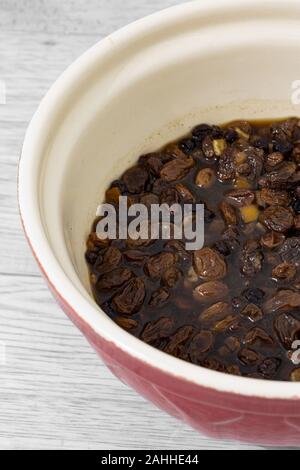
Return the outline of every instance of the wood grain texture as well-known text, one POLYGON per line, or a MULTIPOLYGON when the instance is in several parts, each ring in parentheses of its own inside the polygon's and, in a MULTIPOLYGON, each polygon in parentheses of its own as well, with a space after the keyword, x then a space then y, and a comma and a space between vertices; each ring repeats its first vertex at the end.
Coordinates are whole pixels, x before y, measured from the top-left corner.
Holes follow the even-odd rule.
POLYGON ((183 2, 171 0, 87 0, 0 0, 0 80, 5 80, 7 88, 7 104, 0 106, 0 337, 0 449, 220 449, 252 449, 256 447, 212 440, 202 436, 157 409, 113 377, 79 333, 53 301, 29 251, 20 226, 16 200, 16 180, 18 160, 24 134, 29 121, 40 100, 56 77, 81 53, 110 32, 136 19, 159 9, 183 2))

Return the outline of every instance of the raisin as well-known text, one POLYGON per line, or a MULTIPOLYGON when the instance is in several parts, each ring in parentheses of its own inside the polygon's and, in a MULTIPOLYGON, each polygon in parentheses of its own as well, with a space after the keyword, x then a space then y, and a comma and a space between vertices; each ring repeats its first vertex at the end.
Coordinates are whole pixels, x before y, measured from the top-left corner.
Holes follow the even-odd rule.
POLYGON ((178 282, 182 275, 178 268, 172 267, 171 267, 167 269, 167 270, 163 272, 162 277, 162 283, 166 286, 170 288, 174 288, 178 282))
POLYGON ((258 364, 258 363, 260 360, 260 355, 256 352, 248 348, 244 348, 240 350, 238 354, 238 357, 242 364, 252 366, 258 364))
POLYGON ((110 290, 121 286, 126 282, 130 280, 133 275, 133 274, 129 269, 120 267, 108 273, 102 275, 98 281, 97 286, 98 290, 110 290))
POLYGON ((158 289, 152 293, 151 300, 150 298, 149 305, 152 307, 158 307, 164 304, 168 299, 170 295, 169 291, 165 288, 160 288, 158 289))
POLYGON ((287 311, 294 308, 300 307, 300 293, 298 293, 288 289, 278 291, 275 295, 264 303, 263 308, 266 313, 273 313, 279 311, 287 311))
POLYGON ((280 281, 288 281, 293 279, 296 275, 296 269, 295 265, 291 263, 283 262, 275 267, 272 271, 272 277, 277 280, 280 281))
POLYGON ((235 352, 239 350, 240 348, 240 343, 237 337, 231 336, 227 338, 226 337, 225 343, 227 347, 230 351, 231 352, 235 352))
POLYGON ((248 240, 244 245, 241 254, 241 272, 245 275, 249 276, 253 276, 258 273, 262 269, 263 259, 263 255, 256 240, 248 240))
POLYGON ((296 163, 288 161, 279 165, 272 171, 266 174, 261 178, 259 182, 261 186, 268 186, 274 189, 279 189, 287 183, 289 179, 293 176, 296 170, 296 163))
POLYGON ((224 320, 230 313, 231 315, 231 308, 229 304, 225 302, 218 302, 204 310, 202 312, 199 317, 200 321, 206 324, 215 324, 219 321, 224 320))
POLYGON ((193 292, 194 294, 194 298, 201 303, 206 303, 215 302, 222 299, 226 298, 229 292, 227 285, 219 281, 208 281, 196 287, 193 292))
POLYGON ((300 214, 300 199, 296 199, 293 203, 292 206, 293 210, 296 214, 300 214))
POLYGON ((211 135, 212 131, 212 129, 210 125, 206 124, 200 124, 193 129, 192 134, 195 140, 202 142, 207 135, 211 135))
POLYGON ((140 157, 139 162, 141 164, 150 172, 156 176, 158 176, 163 166, 164 162, 165 155, 160 153, 149 153, 151 154, 144 155, 140 157))
POLYGON ((226 200, 232 205, 236 207, 240 207, 247 206, 252 204, 255 198, 255 197, 254 193, 250 190, 246 189, 237 189, 231 191, 226 194, 226 200))
POLYGON ((255 304, 248 304, 243 310, 241 313, 243 314, 241 315, 247 316, 252 322, 256 322, 262 319, 263 317, 263 313, 261 309, 255 304))
POLYGON ((167 345, 164 349, 164 352, 175 356, 179 356, 180 354, 180 347, 185 344, 190 337, 194 334, 195 330, 196 329, 192 326, 188 326, 188 325, 180 328, 171 336, 170 340, 167 345))
POLYGON ((286 155, 287 154, 291 153, 293 149, 293 144, 287 141, 274 141, 273 144, 273 149, 275 152, 279 152, 286 155))
POLYGON ((202 150, 204 155, 207 159, 211 159, 215 157, 215 154, 213 145, 213 141, 211 137, 212 136, 206 136, 203 141, 202 144, 202 150))
POLYGON ((123 179, 129 192, 132 193, 138 193, 144 191, 145 186, 148 179, 148 174, 146 170, 142 166, 136 165, 125 172, 124 176, 123 174, 123 179))
POLYGON ((296 237, 291 237, 284 241, 279 250, 279 253, 283 261, 290 262, 294 263, 296 266, 300 266, 300 238, 296 237))
POLYGON ((167 317, 162 317, 157 320, 147 323, 145 327, 140 336, 142 340, 149 344, 155 343, 158 340, 169 337, 174 327, 174 322, 171 318, 167 317))
POLYGON ((128 262, 134 263, 139 265, 143 263, 147 257, 147 256, 144 252, 136 250, 128 250, 124 252, 124 256, 128 262))
POLYGON ((229 129, 225 132, 224 136, 226 140, 230 145, 238 139, 238 134, 235 130, 231 129, 229 129))
POLYGON ((294 341, 300 338, 300 321, 291 315, 286 313, 282 313, 275 319, 274 324, 274 328, 283 346, 288 350, 290 350, 294 341))
POLYGON ((206 280, 214 280, 221 279, 226 276, 227 271, 227 267, 224 259, 221 254, 214 250, 210 248, 201 248, 203 249, 194 252, 194 266, 197 273, 200 277, 206 280))
POLYGON ((169 182, 184 178, 186 175, 194 165, 194 160, 191 158, 187 158, 185 159, 180 159, 172 160, 164 165, 160 173, 161 178, 166 181, 169 182))
POLYGON ((119 201, 119 198, 122 194, 119 188, 117 187, 112 187, 106 191, 106 202, 114 205, 118 205, 119 201))
POLYGON ((259 198, 260 196, 260 201, 266 205, 277 205, 286 207, 290 204, 291 200, 291 199, 287 191, 283 190, 274 190, 267 188, 263 188, 260 193, 259 198))
POLYGON ((226 150, 219 159, 218 172, 218 178, 223 182, 229 181, 233 181, 236 175, 236 166, 232 152, 230 150, 226 150))
POLYGON ((193 203, 195 202, 195 198, 191 191, 184 185, 180 183, 175 185, 175 187, 183 202, 186 203, 193 203))
POLYGON ((191 139, 187 138, 189 139, 184 139, 179 143, 179 147, 184 153, 188 155, 192 153, 196 146, 195 140, 193 139, 191 139))
POLYGON ((274 346, 274 342, 270 335, 267 334, 263 329, 259 328, 254 328, 248 332, 245 337, 243 342, 244 344, 253 346, 258 347, 270 347, 274 346))
POLYGON ((214 335, 209 331, 203 330, 195 335, 191 341, 189 345, 188 351, 191 358, 192 362, 197 363, 203 358, 203 354, 207 353, 212 349, 214 342, 214 335))
POLYGON ((103 274, 117 268, 121 261, 122 257, 122 255, 120 251, 117 247, 109 247, 105 252, 105 253, 101 260, 98 260, 95 265, 95 271, 99 274, 103 274))
POLYGON ((173 253, 160 253, 149 258, 146 263, 145 266, 145 270, 146 272, 151 278, 156 279, 161 277, 165 271, 173 266, 176 261, 177 256, 173 253))
POLYGON ((225 201, 221 201, 223 202, 220 205, 220 211, 225 222, 228 226, 235 225, 237 225, 238 221, 237 213, 236 213, 235 209, 226 202, 225 201))
POLYGON ((200 187, 203 188, 208 188, 212 186, 216 180, 216 176, 214 170, 210 168, 204 168, 198 172, 195 183, 200 187))
POLYGON ((258 372, 264 376, 265 378, 270 379, 274 378, 281 364, 281 360, 273 357, 274 358, 266 358, 259 364, 258 368, 258 372))
POLYGON ((283 234, 277 232, 271 231, 272 232, 268 232, 263 235, 262 236, 260 240, 261 245, 265 248, 272 249, 276 248, 283 244, 285 237, 283 234))
POLYGON ((133 329, 137 328, 138 324, 139 323, 135 320, 130 318, 124 317, 116 317, 115 320, 116 323, 122 328, 128 331, 133 329))
POLYGON ((267 228, 276 232, 284 233, 291 229, 294 224, 294 219, 292 211, 290 209, 280 206, 271 206, 265 209, 263 213, 260 217, 260 222, 264 224, 267 228))
POLYGON ((113 304, 116 310, 121 314, 130 315, 134 313, 138 312, 142 305, 146 294, 145 289, 145 285, 143 279, 139 278, 134 278, 129 282, 121 293, 117 295, 113 298, 113 304))
POLYGON ((227 240, 220 240, 215 243, 214 248, 221 254, 226 257, 227 255, 228 257, 231 253, 231 248, 230 244, 225 241, 227 240))

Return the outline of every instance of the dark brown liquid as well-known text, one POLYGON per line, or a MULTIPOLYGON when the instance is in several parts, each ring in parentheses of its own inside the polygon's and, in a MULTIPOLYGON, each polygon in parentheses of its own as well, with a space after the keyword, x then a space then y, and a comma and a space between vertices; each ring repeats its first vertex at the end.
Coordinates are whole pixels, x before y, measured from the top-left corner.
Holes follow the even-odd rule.
MULTIPOLYGON (((119 195, 128 195, 133 203, 139 202, 145 193, 153 195, 161 203, 186 202, 175 185, 182 184, 193 195, 194 203, 204 203, 206 208, 205 221, 205 246, 213 249, 226 263, 226 274, 216 279, 206 278, 198 274, 196 279, 191 279, 192 269, 195 264, 195 253, 184 251, 184 243, 156 240, 145 246, 135 246, 123 240, 114 240, 107 244, 96 241, 95 235, 91 235, 88 242, 87 258, 91 274, 91 280, 96 301, 111 318, 131 333, 157 348, 184 360, 223 372, 259 378, 281 380, 300 380, 300 372, 291 360, 293 342, 300 337, 300 283, 298 275, 300 260, 297 243, 300 234, 297 216, 300 211, 300 177, 298 182, 298 168, 300 161, 300 129, 297 118, 280 122, 259 121, 246 124, 229 123, 221 127, 214 126, 167 147, 153 155, 154 160, 149 167, 147 156, 141 157, 132 183, 130 176, 123 176, 111 185, 119 195), (227 223, 220 209, 221 202, 228 201, 228 192, 239 188, 246 189, 255 195, 251 205, 259 211, 258 220, 246 221, 241 207, 231 206, 237 218, 236 224, 227 223), (227 286, 229 292, 220 299, 202 302, 194 294, 194 288, 210 281, 218 281, 227 286), (162 170, 168 163, 182 158, 193 159, 193 166, 177 179, 169 181, 162 170), (273 191, 274 198, 285 197, 282 213, 269 214, 266 210, 274 205, 259 199, 261 189, 273 191), (164 267, 163 263, 157 276, 149 274, 149 260, 161 253, 174 254, 174 261, 164 267), (198 172, 205 168, 211 168, 217 177, 211 187, 200 187, 196 183, 198 172), (201 313, 217 302, 226 303, 226 313, 220 317, 212 315, 211 320, 201 320, 201 313), (282 239, 277 247, 267 248, 260 240, 271 232, 282 239), (215 140, 226 141, 227 148, 218 155, 211 155, 212 147, 208 145, 215 140), (291 273, 283 273, 280 279, 274 277, 274 269, 285 261, 290 267, 291 273), (268 157, 275 152, 282 154, 282 160, 273 166, 268 165, 268 157), (270 306, 267 302, 279 293, 283 292, 287 299, 281 299, 270 306), (244 246, 251 240, 257 245, 249 254, 244 246), (130 312, 124 303, 128 298, 137 306, 130 312), (291 257, 288 242, 292 238, 297 246, 291 257), (234 155, 234 163, 228 158, 228 166, 224 165, 225 152, 234 155), (249 306, 259 315, 251 318, 246 313, 249 306), (141 280, 139 285, 132 283, 132 291, 127 287, 136 278, 141 280), (165 301, 152 301, 155 293, 165 301), (119 250, 107 252, 113 247, 119 250), (116 256, 114 262, 111 253, 116 256)), ((110 192, 106 202, 112 202, 110 192)))

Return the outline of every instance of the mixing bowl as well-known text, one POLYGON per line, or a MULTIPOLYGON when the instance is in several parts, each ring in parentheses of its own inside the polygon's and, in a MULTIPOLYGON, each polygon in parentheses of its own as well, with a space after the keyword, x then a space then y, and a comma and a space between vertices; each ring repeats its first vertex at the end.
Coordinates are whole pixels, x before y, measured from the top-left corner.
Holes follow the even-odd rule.
POLYGON ((300 4, 298 0, 271 0, 263 2, 256 0, 200 0, 168 9, 129 25, 95 45, 66 70, 46 95, 33 118, 26 135, 19 168, 19 204, 24 228, 33 252, 54 295, 65 312, 86 337, 115 375, 164 410, 188 423, 199 431, 214 437, 277 445, 300 445, 300 384, 237 377, 205 369, 170 356, 143 343, 118 327, 96 304, 91 294, 86 263, 84 257, 85 243, 97 206, 103 199, 106 187, 143 153, 149 152, 183 135, 200 122, 220 123, 241 118, 252 119, 285 117, 299 113, 299 106, 291 99, 296 80, 300 78, 300 4))

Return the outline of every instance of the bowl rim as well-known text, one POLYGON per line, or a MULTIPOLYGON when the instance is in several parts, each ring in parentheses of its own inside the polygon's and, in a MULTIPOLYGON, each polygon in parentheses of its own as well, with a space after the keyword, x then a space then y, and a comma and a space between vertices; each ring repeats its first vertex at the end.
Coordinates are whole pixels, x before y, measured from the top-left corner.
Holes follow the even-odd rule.
MULTIPOLYGON (((38 164, 43 157, 38 151, 38 145, 49 132, 49 118, 56 108, 60 108, 70 84, 83 76, 85 71, 96 62, 115 52, 116 43, 125 43, 136 39, 146 31, 149 32, 170 24, 175 21, 202 12, 209 13, 221 8, 234 9, 241 8, 240 0, 217 0, 213 2, 206 0, 195 0, 190 2, 174 6, 145 17, 130 24, 113 33, 90 48, 71 64, 54 83, 41 102, 30 123, 25 136, 19 164, 18 177, 18 196, 21 219, 28 241, 37 260, 49 283, 64 301, 94 332, 128 354, 148 365, 178 379, 206 388, 241 396, 274 399, 291 399, 296 400, 300 398, 300 384, 295 383, 240 377, 210 370, 184 361, 169 355, 146 344, 124 331, 107 316, 103 318, 99 313, 99 308, 92 299, 88 299, 80 293, 66 274, 54 254, 46 235, 42 220, 37 188, 39 179, 38 164)), ((243 8, 261 8, 260 0, 243 0, 243 8)), ((268 4, 278 8, 283 6, 281 0, 269 0, 268 4)), ((288 0, 285 4, 289 3, 293 6, 298 5, 298 0, 288 0)))

